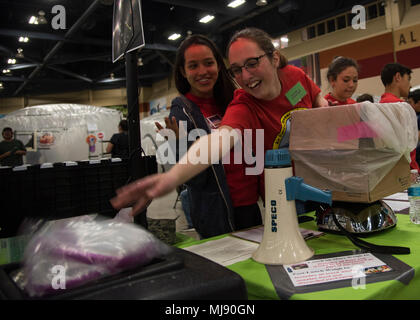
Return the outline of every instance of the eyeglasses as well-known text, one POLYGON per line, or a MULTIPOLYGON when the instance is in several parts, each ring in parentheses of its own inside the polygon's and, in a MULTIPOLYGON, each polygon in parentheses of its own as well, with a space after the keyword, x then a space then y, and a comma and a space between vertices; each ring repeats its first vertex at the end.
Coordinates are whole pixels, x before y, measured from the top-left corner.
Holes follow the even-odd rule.
POLYGON ((252 70, 258 67, 258 66, 260 62, 259 60, 265 56, 271 54, 271 52, 270 52, 254 58, 250 58, 245 62, 243 66, 237 66, 235 65, 230 67, 228 70, 232 77, 239 76, 242 74, 242 68, 244 68, 248 71, 252 70))

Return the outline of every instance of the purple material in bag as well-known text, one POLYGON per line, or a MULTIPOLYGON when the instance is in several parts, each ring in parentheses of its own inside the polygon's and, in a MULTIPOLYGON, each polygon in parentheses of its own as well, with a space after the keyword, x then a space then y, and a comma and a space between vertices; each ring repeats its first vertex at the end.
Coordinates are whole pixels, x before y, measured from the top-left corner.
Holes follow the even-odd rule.
POLYGON ((59 220, 48 224, 39 230, 28 243, 24 255, 24 271, 26 279, 24 289, 31 297, 41 297, 48 294, 56 294, 63 290, 67 290, 88 283, 97 279, 147 264, 153 260, 168 253, 171 249, 143 228, 137 225, 116 220, 90 220, 77 217, 71 219, 59 220))

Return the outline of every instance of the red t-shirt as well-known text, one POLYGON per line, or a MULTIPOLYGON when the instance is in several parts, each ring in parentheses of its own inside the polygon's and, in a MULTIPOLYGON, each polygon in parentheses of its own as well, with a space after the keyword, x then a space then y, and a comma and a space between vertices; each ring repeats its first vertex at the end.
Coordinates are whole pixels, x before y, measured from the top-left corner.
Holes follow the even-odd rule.
MULTIPOLYGON (((257 149, 255 144, 256 129, 264 129, 264 155, 256 155, 262 157, 263 162, 266 150, 275 149, 288 146, 289 139, 290 115, 292 110, 300 108, 311 108, 320 90, 312 80, 301 69, 290 65, 278 70, 278 74, 282 87, 281 94, 276 98, 270 101, 258 100, 241 88, 235 91, 234 98, 227 110, 222 120, 222 125, 226 125, 238 129, 243 133, 245 129, 252 129, 252 136, 253 140, 252 147, 255 153, 257 149), (306 92, 298 102, 293 106, 286 96, 287 93, 296 92, 293 89, 299 82, 306 92)), ((226 172, 232 200, 235 206, 248 205, 254 203, 258 200, 260 194, 264 200, 264 183, 263 174, 258 176, 245 174, 245 163, 243 159, 243 165, 225 165, 226 172)), ((233 150, 231 153, 231 163, 233 163, 233 150)), ((247 165, 253 167, 256 165, 247 165)))
POLYGON ((405 102, 398 97, 391 93, 386 92, 381 96, 380 103, 388 103, 401 102, 405 102))
POLYGON ((190 93, 185 94, 185 96, 199 107, 211 130, 212 129, 217 129, 220 125, 222 117, 221 115, 222 113, 220 107, 216 105, 214 98, 204 98, 198 97, 190 93))
MULTIPOLYGON (((391 103, 400 102, 404 102, 406 101, 402 100, 396 96, 394 94, 385 92, 381 97, 380 102, 381 103, 391 103)), ((410 166, 411 169, 415 169, 419 172, 420 172, 420 168, 417 162, 416 161, 416 149, 414 149, 414 150, 410 152, 411 161, 410 166)))
POLYGON ((329 93, 324 97, 332 106, 339 105, 345 105, 358 103, 356 101, 350 98, 348 98, 344 101, 341 101, 332 96, 331 93, 329 93))

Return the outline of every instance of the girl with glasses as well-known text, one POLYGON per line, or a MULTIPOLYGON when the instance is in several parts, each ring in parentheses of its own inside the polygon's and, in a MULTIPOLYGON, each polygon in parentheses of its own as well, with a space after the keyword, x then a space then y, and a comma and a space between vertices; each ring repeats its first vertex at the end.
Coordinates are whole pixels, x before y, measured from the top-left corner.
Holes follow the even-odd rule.
MULTIPOLYGON (((327 102, 321 95, 320 89, 307 76, 301 69, 287 64, 287 59, 274 48, 271 38, 264 31, 253 28, 247 28, 236 33, 230 41, 227 48, 229 61, 231 66, 229 71, 241 88, 235 91, 234 96, 223 117, 220 127, 209 135, 202 137, 194 143, 186 155, 168 172, 139 180, 119 190, 117 197, 110 201, 116 209, 133 204, 133 213, 139 212, 153 198, 163 196, 209 167, 211 160, 215 158, 219 159, 226 155, 234 147, 235 143, 244 141, 243 150, 249 148, 255 157, 257 166, 259 158, 264 162, 264 155, 266 150, 288 146, 290 112, 297 109, 328 106, 327 102), (196 163, 189 158, 198 150, 209 150, 207 161, 196 163), (253 140, 248 146, 243 136, 246 129, 251 129, 253 140), (258 129, 264 130, 263 141, 256 141, 258 129), (223 144, 223 137, 229 136, 227 152, 223 144)), ((231 195, 243 195, 254 202, 260 196, 264 197, 264 185, 262 171, 263 167, 250 176, 245 163, 249 162, 242 158, 243 166, 233 167, 233 172, 228 173, 234 178, 228 180, 231 195)), ((231 151, 230 158, 234 157, 235 152, 231 151)), ((254 211, 251 215, 256 216, 259 212, 254 211)), ((240 216, 242 212, 238 211, 235 216, 240 216)))

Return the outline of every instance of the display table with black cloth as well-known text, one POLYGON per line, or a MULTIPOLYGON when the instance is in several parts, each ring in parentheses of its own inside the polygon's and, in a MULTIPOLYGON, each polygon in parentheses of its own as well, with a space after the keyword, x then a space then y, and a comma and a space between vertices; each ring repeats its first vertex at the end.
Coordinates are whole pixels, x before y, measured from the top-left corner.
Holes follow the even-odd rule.
MULTIPOLYGON (((367 275, 365 287, 353 287, 350 279, 346 282, 342 280, 316 285, 301 287, 294 287, 290 284, 281 283, 282 279, 287 282, 287 275, 284 271, 282 276, 280 269, 284 266, 267 266, 257 262, 250 258, 225 266, 240 275, 245 281, 247 287, 249 299, 281 299, 306 300, 344 300, 351 299, 360 300, 383 299, 420 299, 420 225, 416 225, 410 222, 407 214, 397 214, 398 222, 396 227, 384 232, 369 236, 364 240, 381 245, 402 246, 411 248, 411 253, 407 255, 374 255, 393 267, 392 271, 378 275, 367 275), (280 288, 273 285, 277 281, 280 288), (281 276, 276 280, 276 274, 281 276)), ((310 259, 324 258, 336 255, 343 256, 359 249, 353 245, 345 236, 326 233, 320 237, 307 240, 307 245, 315 250, 315 256, 310 259)), ((217 241, 226 237, 235 238, 239 241, 251 242, 250 241, 237 238, 229 234, 198 241, 179 244, 178 246, 187 249, 195 245, 207 243, 209 247, 213 242, 217 246, 217 241)), ((317 230, 315 220, 299 224, 301 228, 313 230, 317 230)))

